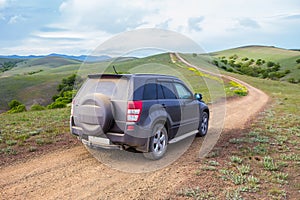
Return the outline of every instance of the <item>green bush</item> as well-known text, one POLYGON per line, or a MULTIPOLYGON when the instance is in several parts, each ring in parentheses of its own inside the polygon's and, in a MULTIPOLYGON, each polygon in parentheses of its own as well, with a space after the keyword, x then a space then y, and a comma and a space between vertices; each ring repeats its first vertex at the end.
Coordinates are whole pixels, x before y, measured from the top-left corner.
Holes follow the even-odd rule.
POLYGON ((297 82, 294 78, 290 78, 289 77, 288 82, 293 83, 297 83, 297 82))
POLYGON ((45 107, 38 104, 33 104, 30 109, 32 111, 39 111, 47 109, 45 107))
POLYGON ((57 101, 55 102, 54 102, 47 106, 48 109, 65 108, 67 105, 67 104, 63 102, 59 102, 57 101))
POLYGON ((26 110, 26 109, 25 105, 21 104, 22 105, 18 105, 18 106, 13 108, 8 111, 8 113, 16 113, 25 112, 26 110))
POLYGON ((300 61, 300 58, 296 60, 296 64, 297 62, 299 65, 300 61))
POLYGON ((246 87, 236 82, 232 81, 229 82, 229 84, 234 88, 232 88, 235 94, 239 95, 240 96, 246 96, 248 93, 248 91, 246 87))
POLYGON ((13 100, 9 102, 8 105, 10 109, 16 108, 17 107, 22 104, 20 102, 16 100, 13 100))
POLYGON ((274 62, 270 61, 267 62, 267 67, 272 67, 276 64, 274 62))
POLYGON ((217 66, 219 66, 219 64, 217 60, 213 60, 213 64, 217 66))

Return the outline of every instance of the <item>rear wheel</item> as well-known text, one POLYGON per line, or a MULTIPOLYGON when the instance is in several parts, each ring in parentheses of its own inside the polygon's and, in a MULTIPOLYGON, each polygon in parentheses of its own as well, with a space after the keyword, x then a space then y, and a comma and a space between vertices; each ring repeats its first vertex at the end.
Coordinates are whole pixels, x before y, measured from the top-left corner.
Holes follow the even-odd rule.
POLYGON ((154 127, 154 135, 150 140, 149 147, 149 151, 148 153, 144 153, 144 157, 148 159, 155 160, 161 159, 164 155, 167 149, 168 137, 167 132, 165 128, 162 124, 159 124, 154 127))
POLYGON ((202 137, 206 135, 208 130, 208 120, 209 122, 208 114, 207 112, 203 112, 201 120, 199 126, 199 130, 198 128, 199 132, 197 134, 198 137, 202 137))

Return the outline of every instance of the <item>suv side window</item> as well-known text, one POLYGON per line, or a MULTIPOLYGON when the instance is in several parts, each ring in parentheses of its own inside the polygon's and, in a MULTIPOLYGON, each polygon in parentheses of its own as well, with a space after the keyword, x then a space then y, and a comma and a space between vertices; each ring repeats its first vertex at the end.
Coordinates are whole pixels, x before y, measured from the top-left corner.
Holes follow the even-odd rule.
POLYGON ((174 83, 178 96, 179 99, 192 99, 192 95, 188 89, 183 85, 179 83, 174 83))
POLYGON ((163 88, 162 90, 162 85, 158 83, 157 86, 157 95, 158 99, 164 99, 163 88))
POLYGON ((162 89, 164 96, 165 99, 177 99, 177 97, 176 97, 173 85, 171 82, 161 82, 162 89))
POLYGON ((147 83, 146 85, 145 83, 143 95, 143 100, 152 100, 157 99, 157 85, 154 83, 147 83))

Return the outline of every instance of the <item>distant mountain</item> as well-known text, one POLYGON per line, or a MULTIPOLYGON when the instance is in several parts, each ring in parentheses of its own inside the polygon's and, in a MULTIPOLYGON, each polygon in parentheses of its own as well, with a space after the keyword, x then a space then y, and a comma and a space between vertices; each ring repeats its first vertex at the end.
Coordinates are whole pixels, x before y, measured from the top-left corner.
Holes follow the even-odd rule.
POLYGON ((54 57, 58 57, 75 60, 81 61, 92 62, 96 62, 103 61, 111 59, 111 57, 105 55, 99 56, 94 56, 82 55, 78 56, 70 55, 61 54, 51 53, 53 54, 45 55, 30 55, 26 56, 14 55, 5 56, 7 55, 0 55, 0 58, 13 59, 33 59, 37 58, 54 57))

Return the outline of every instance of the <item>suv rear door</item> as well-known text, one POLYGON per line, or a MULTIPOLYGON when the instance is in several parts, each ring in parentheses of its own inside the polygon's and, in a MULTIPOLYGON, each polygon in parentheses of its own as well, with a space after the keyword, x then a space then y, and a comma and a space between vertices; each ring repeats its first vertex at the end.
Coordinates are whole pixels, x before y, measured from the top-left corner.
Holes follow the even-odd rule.
POLYGON ((168 114, 169 115, 170 127, 170 131, 169 135, 170 139, 175 136, 177 132, 180 125, 181 119, 181 108, 179 100, 177 99, 175 89, 173 85, 172 80, 162 80, 158 79, 157 83, 158 87, 157 86, 158 98, 158 103, 162 105, 168 114))

